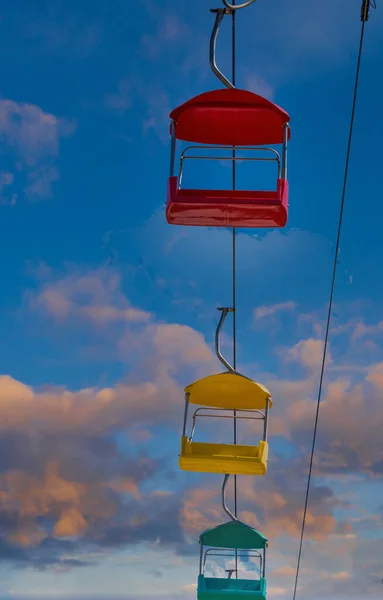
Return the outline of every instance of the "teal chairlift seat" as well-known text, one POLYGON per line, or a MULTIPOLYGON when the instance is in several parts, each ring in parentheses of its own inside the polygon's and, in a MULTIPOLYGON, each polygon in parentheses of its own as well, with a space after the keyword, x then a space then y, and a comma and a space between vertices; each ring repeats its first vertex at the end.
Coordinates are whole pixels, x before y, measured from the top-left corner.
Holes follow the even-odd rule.
POLYGON ((233 520, 201 533, 200 538, 200 573, 198 579, 197 596, 199 600, 266 600, 266 590, 265 567, 267 540, 261 533, 238 520, 233 520), (212 555, 230 558, 245 556, 260 558, 259 579, 241 579, 231 576, 235 570, 228 570, 228 578, 206 577, 205 572, 207 558, 212 555))

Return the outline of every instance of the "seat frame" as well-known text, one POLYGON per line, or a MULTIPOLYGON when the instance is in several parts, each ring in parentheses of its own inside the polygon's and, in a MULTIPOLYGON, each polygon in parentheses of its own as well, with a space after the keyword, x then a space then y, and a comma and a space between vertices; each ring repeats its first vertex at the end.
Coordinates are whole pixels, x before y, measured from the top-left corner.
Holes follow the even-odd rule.
MULTIPOLYGON (((259 573, 259 581, 265 580, 266 552, 266 547, 261 551, 253 549, 229 548, 207 548, 204 552, 204 545, 200 540, 200 550, 199 573, 199 582, 202 576, 205 579, 206 564, 208 556, 219 556, 229 558, 233 557, 237 559, 243 556, 257 558, 260 560, 259 573)), ((227 569, 228 579, 231 579, 233 573, 237 573, 237 569, 227 569)), ((232 593, 234 593, 243 594, 243 591, 239 590, 233 590, 232 593)), ((242 581, 253 581, 248 579, 242 581)))
MULTIPOLYGON (((193 144, 188 146, 181 154, 180 165, 180 178, 181 178, 183 162, 185 159, 185 152, 192 148, 239 150, 251 150, 270 151, 278 156, 278 164, 281 168, 280 174, 283 179, 287 179, 287 152, 289 129, 288 123, 284 123, 282 126, 283 130, 283 137, 281 157, 281 163, 279 153, 273 148, 262 146, 255 146, 251 145, 247 146, 217 145, 212 145, 208 144, 198 145, 193 144)), ((170 169, 170 177, 174 177, 177 139, 176 128, 176 123, 173 119, 170 126, 171 136, 170 169)), ((234 157, 187 157, 190 158, 217 160, 273 160, 269 158, 254 157, 245 159, 234 157)))
MULTIPOLYGON (((222 408, 210 407, 199 407, 194 411, 193 418, 193 423, 190 436, 189 437, 189 442, 193 441, 194 434, 196 426, 196 421, 197 417, 212 418, 222 418, 254 420, 264 420, 263 435, 262 441, 267 442, 268 426, 268 420, 270 399, 267 399, 265 411, 253 409, 222 408), (217 414, 201 414, 202 411, 225 412, 236 413, 234 414, 227 415, 217 414), (251 415, 243 416, 238 415, 237 413, 251 413, 251 415)), ((189 404, 189 393, 185 393, 185 404, 182 437, 186 436, 187 423, 189 404)))
POLYGON ((187 155, 187 152, 192 149, 219 150, 233 150, 233 146, 217 145, 199 145, 191 144, 183 150, 180 156, 180 165, 178 183, 178 189, 181 189, 184 166, 185 160, 215 160, 234 161, 255 161, 268 162, 270 161, 277 162, 278 170, 277 178, 281 178, 281 158, 279 152, 273 148, 260 146, 236 146, 234 150, 267 152, 272 153, 275 157, 270 157, 250 156, 246 157, 230 156, 232 157, 223 156, 187 155))
MULTIPOLYGON (((267 445, 268 423, 268 418, 270 399, 266 399, 266 406, 265 411, 253 409, 246 409, 206 407, 199 407, 194 411, 192 428, 189 438, 186 434, 189 400, 189 393, 185 393, 185 404, 183 428, 181 442, 181 451, 179 456, 179 460, 187 458, 182 450, 185 438, 192 447, 197 417, 224 418, 254 420, 264 420, 262 441, 267 445), (228 412, 232 414, 214 414, 216 412, 228 412), (251 413, 251 415, 242 416, 237 413, 251 413), (203 414, 203 411, 212 411, 213 414, 203 414)), ((235 473, 238 471, 230 471, 226 465, 224 473, 235 473)), ((250 469, 250 473, 247 468, 241 474, 254 474, 250 469)), ((234 446, 239 449, 244 446, 242 443, 234 446)), ((215 444, 204 442, 208 446, 214 446, 215 444)), ((212 471, 209 468, 209 472, 222 472, 217 470, 212 471)), ((226 444, 218 444, 224 446, 226 444)), ((244 445, 249 446, 249 443, 244 445)), ((259 443, 255 445, 260 446, 259 443)), ((185 470, 191 470, 186 468, 185 470)))
MULTIPOLYGON (((170 174, 168 182, 167 213, 168 222, 172 224, 172 219, 168 214, 168 209, 173 202, 188 203, 210 205, 215 208, 220 205, 228 210, 233 209, 240 210, 244 215, 248 210, 246 206, 266 209, 266 214, 251 219, 248 215, 241 227, 256 227, 254 221, 259 221, 262 227, 283 227, 287 218, 288 204, 287 159, 287 150, 289 127, 287 123, 283 124, 283 139, 281 156, 274 148, 261 146, 198 145, 193 144, 186 147, 181 154, 180 159, 179 175, 175 175, 176 145, 177 141, 176 128, 176 121, 171 121, 171 141, 170 174), (185 189, 181 188, 185 159, 209 160, 252 161, 276 161, 278 169, 276 190, 250 191, 243 192, 239 190, 232 191, 200 190, 185 189), (186 154, 192 149, 257 151, 272 154, 273 157, 267 156, 263 157, 213 156, 190 155, 186 154), (282 208, 282 215, 274 215, 278 208, 282 208)), ((213 217, 205 219, 205 224, 217 226, 229 226, 227 214, 218 220, 213 217)), ((189 218, 185 216, 185 222, 176 224, 199 225, 189 218)), ((240 220, 244 219, 243 215, 240 220)))
MULTIPOLYGON (((232 552, 237 559, 242 556, 251 557, 255 557, 260 559, 260 566, 259 571, 260 577, 265 577, 265 547, 262 552, 254 549, 228 548, 218 548, 208 547, 204 552, 204 547, 202 543, 200 545, 200 569, 199 574, 204 576, 206 569, 206 564, 208 555, 213 556, 230 557, 232 552)), ((230 570, 227 578, 231 578, 230 570)), ((234 568, 233 572, 235 572, 234 568)))

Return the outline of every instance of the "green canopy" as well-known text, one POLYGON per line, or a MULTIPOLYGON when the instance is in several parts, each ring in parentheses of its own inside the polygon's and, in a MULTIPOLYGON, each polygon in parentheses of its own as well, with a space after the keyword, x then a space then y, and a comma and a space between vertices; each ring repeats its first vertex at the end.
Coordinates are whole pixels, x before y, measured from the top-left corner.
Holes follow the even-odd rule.
POLYGON ((242 522, 238 521, 231 521, 205 531, 200 536, 200 543, 206 546, 224 548, 239 549, 264 549, 267 545, 267 539, 261 533, 242 522))

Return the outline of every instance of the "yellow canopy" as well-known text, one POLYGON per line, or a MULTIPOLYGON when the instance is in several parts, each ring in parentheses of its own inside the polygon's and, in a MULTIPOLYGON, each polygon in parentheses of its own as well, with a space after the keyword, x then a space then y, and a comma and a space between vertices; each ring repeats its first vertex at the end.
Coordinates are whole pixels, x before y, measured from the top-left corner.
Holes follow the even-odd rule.
POLYGON ((272 405, 270 392, 262 385, 242 375, 228 371, 223 373, 211 375, 191 384, 185 388, 185 393, 189 394, 189 401, 190 403, 213 408, 252 410, 262 410, 266 408, 267 399, 271 400, 269 406, 272 405))

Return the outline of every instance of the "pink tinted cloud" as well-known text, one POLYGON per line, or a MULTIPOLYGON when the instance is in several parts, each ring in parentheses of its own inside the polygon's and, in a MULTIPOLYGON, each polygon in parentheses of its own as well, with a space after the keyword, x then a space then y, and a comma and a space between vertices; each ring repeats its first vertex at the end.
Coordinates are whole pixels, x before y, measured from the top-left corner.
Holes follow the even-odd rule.
POLYGON ((108 348, 108 354, 128 364, 134 364, 134 378, 140 373, 140 380, 163 378, 163 383, 180 373, 180 369, 198 366, 196 375, 209 374, 218 368, 217 361, 202 334, 188 326, 175 323, 158 323, 155 319, 155 315, 141 308, 131 305, 123 290, 121 276, 117 270, 106 268, 87 270, 69 267, 65 273, 54 273, 47 267, 34 272, 41 284, 36 292, 28 292, 26 296, 28 310, 39 314, 45 322, 54 321, 58 329, 64 326, 75 335, 80 325, 93 339, 85 341, 81 348, 76 341, 77 352, 89 352, 98 337, 108 348))
POLYGON ((91 271, 82 272, 76 269, 61 277, 52 277, 49 270, 46 280, 42 282, 41 288, 38 293, 29 296, 29 303, 31 310, 36 310, 58 321, 64 321, 70 318, 78 318, 87 320, 95 325, 103 326, 113 322, 140 323, 150 321, 150 313, 137 308, 132 307, 120 289, 121 285, 121 278, 119 274, 106 268, 101 268, 91 271))
MULTIPOLYGON (((324 475, 354 473, 379 476, 383 462, 383 451, 380 443, 383 420, 381 409, 381 395, 383 388, 383 370, 382 363, 373 363, 361 370, 355 370, 352 364, 344 368, 344 373, 340 376, 334 371, 327 371, 324 382, 319 415, 318 432, 316 443, 315 468, 317 473, 324 475)), ((307 340, 302 340, 303 344, 298 343, 292 348, 299 351, 292 356, 307 368, 307 376, 293 381, 273 377, 266 382, 273 395, 273 406, 269 433, 285 437, 295 446, 309 449, 311 445, 318 393, 319 375, 318 360, 320 351, 316 357, 316 346, 306 345, 307 340)))
POLYGON ((119 384, 112 388, 86 389, 73 392, 63 388, 53 388, 40 392, 4 374, 0 379, 0 406, 2 414, 0 433, 3 449, 14 440, 24 440, 8 456, 0 477, 0 511, 7 524, 5 535, 9 543, 26 547, 38 545, 45 538, 98 537, 112 526, 114 518, 122 519, 121 504, 123 498, 135 503, 129 518, 125 517, 124 526, 136 531, 138 526, 144 526, 153 513, 152 504, 159 501, 142 493, 139 488, 140 482, 153 476, 157 467, 155 461, 144 455, 131 454, 127 456, 111 439, 112 434, 119 432, 133 447, 137 447, 137 434, 141 434, 141 447, 150 440, 157 426, 177 427, 182 410, 182 391, 171 380, 165 383, 147 382, 140 385, 119 384), (46 518, 53 523, 51 531, 39 523, 46 518))
MULTIPOLYGON (((109 387, 94 387, 74 391, 61 387, 50 386, 38 391, 7 375, 0 376, 0 406, 2 414, 0 436, 7 440, 24 438, 18 459, 22 464, 28 455, 33 456, 34 465, 28 478, 22 466, 17 468, 8 463, 4 473, 6 494, 0 495, 0 505, 5 513, 12 508, 19 516, 17 523, 9 526, 7 537, 9 542, 27 547, 37 545, 48 536, 60 538, 98 536, 104 529, 106 537, 114 536, 110 523, 119 514, 122 497, 136 503, 131 518, 124 521, 124 529, 127 540, 152 519, 154 503, 166 506, 177 499, 167 498, 159 501, 157 497, 141 493, 139 482, 147 470, 151 476, 153 461, 140 459, 141 466, 130 476, 125 470, 137 464, 137 456, 121 454, 117 447, 103 459, 112 463, 108 470, 96 468, 100 460, 97 449, 110 444, 110 438, 116 432, 137 450, 137 443, 144 453, 160 425, 177 431, 183 410, 183 389, 174 379, 183 367, 199 372, 212 366, 215 359, 201 334, 184 325, 155 322, 154 315, 130 305, 123 293, 119 274, 112 270, 72 271, 58 277, 45 265, 35 272, 41 283, 40 290, 27 297, 29 308, 61 326, 81 321, 102 334, 117 321, 126 327, 116 342, 127 355, 131 353, 155 367, 146 372, 142 370, 137 382, 121 382, 109 387), (54 522, 50 534, 38 524, 45 516, 54 522), (53 449, 47 450, 48 439, 55 439, 53 449), (68 453, 77 457, 74 463, 70 461, 68 453), (86 446, 91 439, 93 452, 86 446)), ((178 439, 176 435, 172 442, 178 448, 178 439)))
MULTIPOLYGON (((305 478, 297 473, 294 479, 294 483, 287 484, 280 471, 276 474, 274 465, 274 472, 270 472, 265 480, 242 477, 238 478, 238 488, 240 492, 239 518, 250 525, 265 532, 269 539, 276 539, 286 535, 295 540, 299 539, 301 529, 303 505, 303 495, 305 478), (296 487, 299 480, 298 490, 296 487)), ((206 483, 205 487, 189 490, 185 493, 182 512, 182 523, 188 534, 193 538, 205 529, 219 524, 225 519, 220 500, 220 487, 217 481, 206 483)), ((337 523, 333 510, 339 500, 332 496, 330 502, 327 496, 322 496, 309 507, 307 518, 307 537, 316 540, 324 540, 335 532, 337 523)), ((291 468, 282 460, 280 466, 284 463, 283 469, 290 472, 291 468)), ((232 497, 229 491, 228 499, 232 497)))
MULTIPOLYGON (((192 363, 197 378, 219 370, 214 354, 202 335, 188 326, 175 323, 156 323, 154 316, 139 308, 131 306, 122 290, 121 278, 118 272, 107 269, 88 271, 70 271, 60 277, 48 271, 42 275, 42 288, 32 299, 31 306, 62 323, 80 319, 88 325, 106 335, 113 322, 125 323, 114 342, 120 356, 126 363, 135 365, 134 378, 139 372, 143 381, 149 381, 160 389, 172 390, 170 397, 182 396, 182 388, 174 380, 192 363)), ((348 469, 371 473, 379 462, 379 454, 375 451, 383 424, 379 418, 379 388, 383 371, 379 363, 373 363, 357 376, 352 364, 344 367, 344 374, 340 377, 331 371, 326 372, 320 416, 323 429, 318 439, 318 455, 316 467, 328 472, 336 470, 343 472, 348 469), (352 452, 357 452, 358 462, 352 461, 352 452), (375 440, 377 444, 371 445, 370 440, 375 440), (376 413, 376 419, 369 416, 376 413)), ((306 369, 306 375, 299 379, 272 377, 262 381, 271 391, 274 400, 269 433, 286 437, 293 445, 308 444, 311 438, 316 406, 320 368, 323 350, 323 341, 317 338, 306 338, 300 340, 280 354, 283 364, 296 363, 306 369)), ((328 364, 333 364, 332 348, 328 348, 328 364)), ((138 424, 145 429, 145 422, 138 424)), ((105 391, 101 394, 117 394, 105 391)))
MULTIPOLYGON (((323 340, 314 338, 310 338, 301 340, 291 348, 290 348, 285 356, 285 360, 298 362, 302 366, 310 370, 317 369, 320 367, 323 356, 323 352, 324 344, 323 340)), ((332 362, 331 352, 327 350, 326 360, 328 365, 332 362)))
MULTIPOLYGON (((217 366, 213 354, 200 333, 184 325, 173 323, 157 323, 153 314, 148 321, 142 321, 137 329, 131 330, 131 322, 119 342, 128 362, 132 354, 151 364, 150 375, 140 385, 126 382, 107 388, 73 391, 53 388, 44 392, 37 391, 9 379, 3 382, 6 392, 2 408, 8 433, 34 431, 36 436, 51 432, 65 441, 73 434, 85 439, 90 435, 102 437, 111 431, 125 429, 128 437, 139 431, 149 431, 153 435, 157 426, 164 425, 178 432, 182 417, 182 386, 175 380, 182 368, 192 364, 194 372, 204 375, 217 366)), ((273 540, 286 536, 293 540, 299 539, 302 511, 306 442, 312 431, 315 402, 316 374, 304 351, 314 351, 306 338, 294 345, 294 359, 309 367, 308 374, 299 381, 273 379, 268 386, 272 391, 274 402, 271 418, 271 437, 275 423, 285 427, 279 433, 288 437, 301 458, 296 462, 282 459, 276 472, 276 460, 270 466, 270 475, 254 487, 249 480, 241 483, 241 518, 257 527, 261 526, 273 540)), ((366 444, 367 435, 371 440, 379 429, 379 423, 372 423, 375 431, 365 428, 361 439, 353 434, 361 421, 360 387, 347 377, 327 382, 323 406, 323 423, 326 433, 318 445, 317 473, 326 475, 343 461, 341 469, 352 467, 341 446, 334 446, 334 439, 339 441, 339 430, 345 426, 352 430, 345 446, 363 452, 360 444, 366 444)), ((133 524, 127 523, 127 535, 132 536, 131 527, 145 527, 155 500, 146 496, 135 478, 116 470, 113 479, 104 476, 103 486, 96 489, 86 485, 84 504, 73 500, 65 510, 52 504, 58 532, 76 532, 85 538, 92 529, 92 522, 102 529, 116 513, 117 505, 113 503, 106 516, 86 518, 88 497, 101 494, 98 509, 110 506, 110 499, 100 492, 106 489, 135 503, 133 524)), ((58 277, 44 268, 41 273, 44 290, 58 290, 65 301, 58 311, 68 320, 73 314, 73 304, 90 307, 101 299, 104 306, 123 308, 125 300, 120 278, 113 271, 101 276, 98 270, 86 273, 79 271, 58 277), (75 290, 74 294, 61 294, 66 289, 75 290)), ((221 522, 224 517, 220 508, 219 485, 210 484, 185 493, 177 522, 191 541, 206 526, 221 522)), ((341 501, 334 495, 314 491, 314 501, 310 505, 307 521, 308 538, 319 541, 352 534, 352 525, 343 526, 333 513, 341 501)), ((363 383, 362 397, 380 385, 380 367, 377 363, 368 369, 369 380, 363 383)), ((45 302, 42 306, 49 316, 56 319, 57 301, 53 298, 54 312, 45 302)), ((182 498, 171 493, 165 503, 181 502, 182 498)), ((82 313, 81 318, 92 326, 92 321, 82 313)), ((30 517, 24 531, 32 531, 30 522, 30 517)), ((370 407, 376 411, 375 396, 370 407)), ((81 469, 90 468, 85 459, 81 469)), ((71 473, 67 481, 77 481, 71 473)), ((178 433, 173 440, 178 448, 178 433)), ((144 374, 139 361, 140 378, 144 374)), ((344 568, 337 568, 334 572, 344 572, 344 568)))

